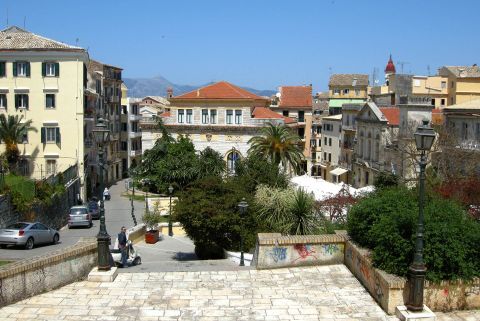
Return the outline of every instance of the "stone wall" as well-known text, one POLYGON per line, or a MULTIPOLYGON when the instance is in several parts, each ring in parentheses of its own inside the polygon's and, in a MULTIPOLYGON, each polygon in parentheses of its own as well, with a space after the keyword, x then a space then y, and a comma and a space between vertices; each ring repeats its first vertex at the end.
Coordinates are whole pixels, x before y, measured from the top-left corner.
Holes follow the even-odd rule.
POLYGON ((27 211, 18 213, 15 209, 12 204, 10 195, 0 195, 0 227, 1 228, 18 221, 37 221, 54 228, 59 229, 67 224, 67 214, 70 207, 76 205, 77 193, 79 193, 80 189, 79 179, 78 178, 65 186, 66 190, 63 194, 54 196, 48 206, 39 204, 35 204, 27 211))
POLYGON ((253 259, 257 269, 265 269, 309 265, 315 265, 336 264, 343 263, 344 257, 345 240, 343 235, 321 235, 299 236, 282 236, 277 233, 258 233, 256 252, 253 259))
POLYGON ((42 256, 23 260, 8 264, 0 267, 0 307, 4 306, 40 293, 51 290, 70 283, 85 278, 91 270, 97 263, 97 245, 94 239, 85 238, 80 240, 77 244, 66 248, 51 252, 42 256))

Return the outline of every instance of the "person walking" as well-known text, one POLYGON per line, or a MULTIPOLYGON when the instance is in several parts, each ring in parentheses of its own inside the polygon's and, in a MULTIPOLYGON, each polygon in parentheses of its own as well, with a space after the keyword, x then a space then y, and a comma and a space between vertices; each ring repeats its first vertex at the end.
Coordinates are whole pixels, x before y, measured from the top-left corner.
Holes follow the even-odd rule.
POLYGON ((122 225, 121 231, 118 235, 118 244, 119 248, 121 251, 121 266, 119 267, 127 267, 127 243, 126 228, 123 226, 122 225))

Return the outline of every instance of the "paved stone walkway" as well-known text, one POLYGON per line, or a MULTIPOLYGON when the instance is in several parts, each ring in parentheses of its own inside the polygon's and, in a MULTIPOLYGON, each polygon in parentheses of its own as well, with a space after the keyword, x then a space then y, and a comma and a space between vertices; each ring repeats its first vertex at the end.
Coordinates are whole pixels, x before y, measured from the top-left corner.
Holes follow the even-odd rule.
MULTIPOLYGON (((78 282, 0 309, 0 321, 31 320, 102 320, 106 321, 155 320, 225 321, 242 320, 313 320, 332 321, 336 320, 351 321, 392 321, 398 319, 386 315, 344 265, 267 270, 259 271, 255 270, 192 272, 121 273, 113 283, 78 282)), ((480 312, 476 314, 469 312, 469 314, 454 316, 453 314, 441 315, 439 321, 463 320, 468 321, 480 320, 480 312)))

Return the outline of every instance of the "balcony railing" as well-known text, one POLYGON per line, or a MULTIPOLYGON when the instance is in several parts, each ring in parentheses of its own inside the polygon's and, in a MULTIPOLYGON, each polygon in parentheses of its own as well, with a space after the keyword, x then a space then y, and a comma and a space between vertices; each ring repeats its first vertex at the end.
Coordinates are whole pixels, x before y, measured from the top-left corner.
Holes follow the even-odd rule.
POLYGON ((130 152, 130 156, 133 157, 138 156, 142 154, 142 151, 140 150, 131 150, 130 152))
POLYGON ((142 132, 138 131, 140 132, 129 132, 129 138, 132 138, 130 139, 140 137, 142 136, 142 132))
POLYGON ((132 121, 138 121, 142 120, 142 122, 144 117, 141 116, 143 115, 135 114, 130 114, 129 116, 129 120, 132 121))

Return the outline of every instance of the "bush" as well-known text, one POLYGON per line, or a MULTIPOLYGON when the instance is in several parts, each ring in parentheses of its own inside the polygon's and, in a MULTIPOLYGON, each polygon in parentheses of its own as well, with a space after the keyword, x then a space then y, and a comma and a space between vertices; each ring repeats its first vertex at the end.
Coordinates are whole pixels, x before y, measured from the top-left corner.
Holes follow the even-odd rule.
MULTIPOLYGON (((368 196, 352 207, 348 216, 347 229, 353 241, 372 250, 372 261, 375 266, 387 272, 406 277, 408 267, 413 260, 413 256, 415 249, 416 227, 418 219, 417 191, 412 191, 399 187, 380 190, 368 196)), ((434 281, 454 279, 463 279, 468 280, 476 276, 480 276, 480 250, 478 246, 480 239, 480 224, 471 219, 461 207, 454 202, 431 195, 426 197, 424 210, 425 222, 424 243, 424 258, 427 268, 427 279, 434 281)))

